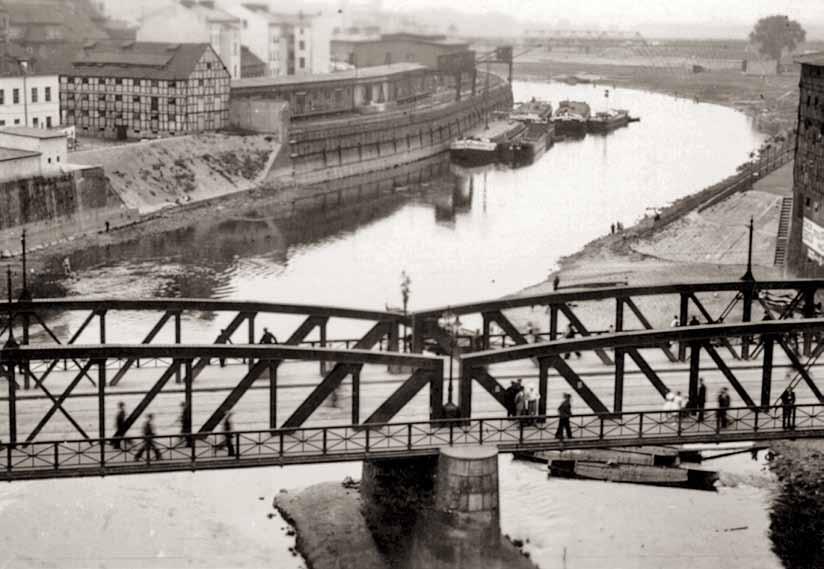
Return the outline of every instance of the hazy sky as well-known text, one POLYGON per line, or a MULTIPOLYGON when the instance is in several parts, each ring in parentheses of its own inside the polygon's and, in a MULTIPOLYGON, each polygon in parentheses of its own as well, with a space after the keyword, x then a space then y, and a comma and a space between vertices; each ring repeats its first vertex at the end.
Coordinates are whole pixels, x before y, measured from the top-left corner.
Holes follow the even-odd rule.
POLYGON ((778 13, 786 14, 808 26, 817 27, 824 25, 824 0, 451 0, 446 3, 442 0, 383 0, 383 7, 390 9, 407 9, 448 7, 470 12, 475 11, 498 11, 516 15, 523 20, 551 22, 564 19, 581 24, 585 22, 602 26, 630 27, 634 24, 651 23, 672 24, 680 22, 703 23, 720 26, 750 24, 762 16, 778 13))

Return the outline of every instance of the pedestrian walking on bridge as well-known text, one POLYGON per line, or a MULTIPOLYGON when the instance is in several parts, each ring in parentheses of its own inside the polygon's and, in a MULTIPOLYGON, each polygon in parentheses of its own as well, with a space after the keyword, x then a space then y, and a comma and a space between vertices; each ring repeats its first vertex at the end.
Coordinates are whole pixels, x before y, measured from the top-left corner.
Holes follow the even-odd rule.
POLYGON ((780 398, 782 407, 782 428, 786 430, 795 430, 796 408, 796 396, 792 387, 793 386, 788 386, 782 394, 780 398))
POLYGON ((143 427, 143 435, 144 439, 143 444, 135 456, 135 461, 139 461, 143 454, 144 453, 154 452, 156 460, 161 460, 162 456, 159 450, 155 445, 154 441, 155 433, 153 423, 153 414, 149 413, 143 427))
POLYGON ((127 450, 128 445, 127 441, 121 441, 120 437, 125 436, 126 426, 126 415, 124 402, 120 401, 118 404, 118 411, 115 420, 115 437, 111 443, 113 448, 120 450, 122 443, 124 450, 127 450))
POLYGON ((268 328, 264 327, 262 336, 259 343, 262 344, 277 344, 278 341, 274 334, 271 333, 268 328))
POLYGON ((717 425, 717 429, 719 430, 727 427, 729 423, 727 413, 731 402, 727 387, 722 387, 718 396, 718 410, 716 411, 717 425))
POLYGON ((572 415, 571 402, 571 397, 569 393, 564 393, 562 402, 558 408, 559 421, 555 436, 558 439, 563 440, 565 435, 568 440, 572 438, 571 426, 570 421, 572 415))
POLYGON ((192 447, 192 438, 191 434, 192 428, 191 414, 185 402, 181 402, 180 407, 180 416, 178 421, 181 426, 181 437, 184 442, 184 447, 192 447))
POLYGON ((234 438, 233 427, 231 421, 232 412, 227 412, 224 418, 223 425, 223 440, 217 446, 218 449, 226 448, 229 456, 233 457, 236 456, 236 450, 234 444, 234 438))
POLYGON ((699 378, 699 384, 697 392, 695 409, 696 407, 698 415, 697 419, 699 423, 704 421, 704 411, 706 403, 706 387, 703 378, 699 378))

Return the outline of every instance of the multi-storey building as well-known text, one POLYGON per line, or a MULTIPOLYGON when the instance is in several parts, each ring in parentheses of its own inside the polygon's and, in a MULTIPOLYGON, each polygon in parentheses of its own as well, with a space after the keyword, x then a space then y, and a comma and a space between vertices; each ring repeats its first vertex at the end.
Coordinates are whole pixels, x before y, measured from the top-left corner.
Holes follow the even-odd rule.
POLYGON ((60 123, 59 88, 58 74, 40 72, 23 49, 13 45, 0 44, 0 126, 16 126, 42 128, 57 127, 60 123))
POLYGON ((406 33, 383 34, 379 37, 342 37, 332 40, 332 53, 335 61, 344 62, 360 67, 366 67, 404 62, 416 62, 434 69, 439 67, 439 58, 446 56, 467 56, 471 51, 468 43, 461 40, 450 39, 443 35, 426 35, 406 33))
POLYGON ((220 58, 233 79, 241 78, 241 36, 242 24, 241 19, 223 10, 216 7, 214 0, 180 0, 144 16, 137 31, 137 40, 141 42, 174 42, 209 43, 220 58))
POLYGON ((228 125, 228 110, 230 86, 230 76, 222 61, 208 43, 184 44, 132 42, 99 42, 83 49, 60 74, 60 98, 64 124, 77 126, 77 134, 121 139, 132 138, 153 138, 219 129, 228 125))
POLYGON ((318 15, 274 13, 269 10, 269 6, 262 2, 238 3, 232 0, 218 0, 218 6, 239 18, 242 24, 244 42, 254 54, 266 63, 268 76, 299 75, 322 73, 329 73, 330 39, 325 20, 318 15))
POLYGON ((801 64, 800 95, 798 110, 798 125, 793 177, 794 210, 790 243, 790 266, 796 271, 803 274, 821 274, 824 270, 824 52, 800 57, 796 60, 801 64))

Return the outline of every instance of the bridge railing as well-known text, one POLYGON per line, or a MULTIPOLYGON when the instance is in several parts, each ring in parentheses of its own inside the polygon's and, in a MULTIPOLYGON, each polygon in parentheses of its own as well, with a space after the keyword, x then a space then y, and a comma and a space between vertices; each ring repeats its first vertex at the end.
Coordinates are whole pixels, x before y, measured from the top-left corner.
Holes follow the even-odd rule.
POLYGON ((89 440, 52 440, 0 445, 0 480, 89 476, 361 460, 373 457, 393 457, 432 454, 447 446, 493 446, 504 452, 537 451, 736 441, 790 439, 824 436, 824 404, 810 404, 790 407, 707 409, 699 416, 690 412, 642 411, 611 415, 597 414, 575 415, 570 418, 571 438, 562 438, 559 416, 493 417, 470 419, 331 426, 290 429, 244 430, 219 433, 97 438, 89 440))

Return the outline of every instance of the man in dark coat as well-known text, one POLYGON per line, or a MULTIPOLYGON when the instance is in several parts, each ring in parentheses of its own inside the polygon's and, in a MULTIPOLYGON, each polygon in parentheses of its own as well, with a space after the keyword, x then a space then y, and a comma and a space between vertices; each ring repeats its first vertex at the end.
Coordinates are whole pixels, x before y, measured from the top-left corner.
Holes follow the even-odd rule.
POLYGON ((719 393, 718 398, 717 427, 719 430, 727 427, 728 423, 727 410, 730 406, 730 397, 726 387, 723 387, 719 393))
POLYGON ((192 428, 191 413, 189 413, 185 402, 181 402, 180 409, 180 416, 179 421, 181 425, 181 436, 184 442, 185 447, 192 447, 192 438, 191 434, 192 428))
POLYGON ((155 434, 153 424, 153 414, 149 413, 143 428, 143 434, 144 440, 143 445, 135 456, 135 461, 139 461, 144 452, 154 452, 156 460, 161 460, 162 456, 159 450, 154 443, 154 438, 155 434))
POLYGON ((504 390, 504 399, 508 417, 515 416, 515 399, 519 389, 517 383, 513 380, 508 387, 504 390))
MULTIPOLYGON (((116 417, 115 433, 123 433, 115 436, 125 436, 126 415, 124 402, 120 401, 118 404, 118 411, 116 417)), ((121 449, 121 440, 117 439, 112 440, 112 447, 119 450, 121 449)), ((128 446, 126 442, 122 440, 124 447, 128 446)))
POLYGON ((699 423, 704 421, 704 411, 706 403, 706 387, 703 378, 699 378, 699 384, 696 397, 695 406, 697 410, 698 415, 697 419, 699 423))
POLYGON ((263 328, 263 334, 260 340, 259 344, 277 344, 278 342, 275 336, 270 332, 268 328, 263 328))
POLYGON ((571 404, 571 397, 568 393, 564 393, 562 402, 558 408, 559 421, 557 431, 556 429, 555 437, 562 440, 564 439, 564 435, 571 440, 572 436, 570 420, 572 415, 571 404))
POLYGON ((227 448, 228 455, 233 457, 236 456, 236 450, 233 442, 234 438, 233 427, 231 421, 231 412, 227 412, 224 418, 223 425, 224 435, 224 440, 218 444, 218 449, 227 448))
POLYGON ((796 397, 792 387, 790 386, 781 394, 782 416, 782 427, 787 430, 793 430, 795 427, 795 405, 796 397))

